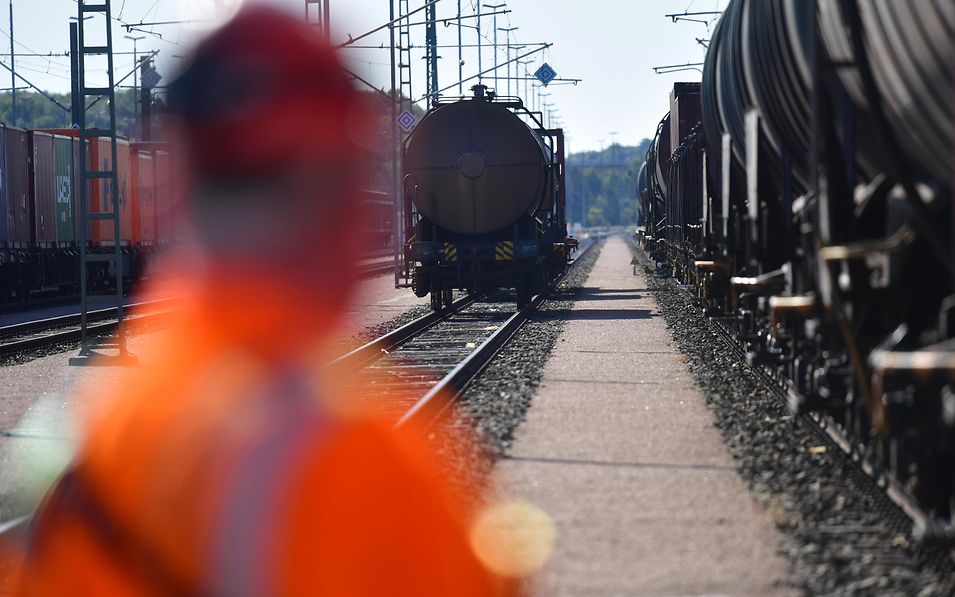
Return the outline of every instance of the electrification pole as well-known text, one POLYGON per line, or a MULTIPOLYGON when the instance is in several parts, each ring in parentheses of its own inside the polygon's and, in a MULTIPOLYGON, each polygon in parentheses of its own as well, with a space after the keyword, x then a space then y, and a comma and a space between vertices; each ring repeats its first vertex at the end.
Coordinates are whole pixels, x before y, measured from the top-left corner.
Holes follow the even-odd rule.
MULTIPOLYGON (((307 23, 316 25, 319 29, 322 36, 326 42, 330 42, 331 36, 330 27, 329 0, 305 0, 305 19, 307 23), (315 11, 310 10, 312 5, 314 5, 315 11)), ((217 12, 222 14, 216 15, 221 18, 224 14, 222 11, 222 0, 216 0, 217 12)))
POLYGON ((507 96, 511 96, 511 50, 510 33, 520 28, 518 27, 510 27, 508 28, 501 28, 500 30, 506 33, 507 68, 507 96))
MULTIPOLYGON (((152 90, 144 85, 140 89, 139 99, 140 109, 140 117, 141 139, 144 141, 152 141, 152 90)), ((146 56, 140 61, 139 68, 141 73, 140 80, 144 79, 148 72, 152 70, 153 65, 151 57, 146 56)))
MULTIPOLYGON (((514 69, 514 75, 513 79, 515 82, 514 88, 515 92, 514 95, 520 95, 521 86, 519 81, 523 78, 525 91, 527 87, 527 79, 530 76, 521 77, 519 71, 519 67, 524 62, 516 59, 513 61, 514 69)), ((519 57, 522 51, 529 46, 521 44, 523 45, 509 45, 509 61, 510 59, 510 51, 513 51, 514 54, 519 57)), ((510 71, 510 65, 509 63, 508 75, 508 79, 511 80, 510 71)))
POLYGON ((459 94, 459 96, 463 96, 463 78, 464 80, 463 71, 464 62, 463 57, 463 29, 462 25, 461 0, 457 1, 458 48, 459 94))
POLYGON ((12 105, 12 124, 16 127, 17 119, 17 102, 16 85, 15 62, 14 37, 14 27, 13 4, 13 0, 10 0, 9 5, 10 47, 10 58, 12 105))
POLYGON ((69 23, 70 37, 71 80, 71 124, 77 124, 80 110, 83 105, 80 100, 79 80, 78 75, 78 24, 74 22, 69 23))
POLYGON ((396 73, 397 66, 396 62, 395 7, 396 0, 390 0, 390 11, 389 16, 391 79, 392 100, 390 104, 390 111, 392 162, 392 174, 390 182, 391 197, 394 204, 393 216, 394 220, 394 244, 393 248, 394 260, 394 279, 396 288, 400 281, 400 263, 399 258, 403 241, 401 237, 400 199, 399 164, 400 157, 399 148, 399 136, 397 120, 397 102, 399 101, 397 88, 396 73))
POLYGON ((438 81, 438 68, 436 14, 436 3, 432 3, 427 6, 426 13, 426 48, 427 74, 426 72, 427 83, 426 88, 428 96, 428 106, 437 100, 437 93, 439 88, 438 81))
POLYGON ((133 71, 134 75, 134 84, 133 107, 134 117, 133 130, 134 132, 138 130, 139 122, 138 123, 139 118, 137 106, 138 88, 138 83, 139 79, 138 75, 139 67, 137 42, 140 40, 145 39, 145 36, 135 36, 125 35, 124 38, 132 41, 134 46, 134 67, 133 71))
POLYGON ((524 86, 524 90, 523 97, 525 104, 530 103, 530 98, 528 93, 530 80, 529 82, 530 77, 528 73, 527 65, 532 63, 532 60, 525 60, 523 61, 517 61, 517 64, 523 67, 525 72, 524 80, 523 82, 524 86))
POLYGON ((481 3, 477 2, 476 12, 477 20, 476 29, 478 52, 478 84, 482 83, 483 64, 482 60, 483 48, 481 30, 481 3))
POLYGON ((499 83, 498 62, 498 41, 497 34, 498 30, 497 21, 497 12, 502 8, 506 6, 506 3, 502 3, 498 4, 484 4, 484 7, 494 10, 493 22, 494 34, 493 38, 494 58, 494 89, 495 93, 497 95, 499 83))

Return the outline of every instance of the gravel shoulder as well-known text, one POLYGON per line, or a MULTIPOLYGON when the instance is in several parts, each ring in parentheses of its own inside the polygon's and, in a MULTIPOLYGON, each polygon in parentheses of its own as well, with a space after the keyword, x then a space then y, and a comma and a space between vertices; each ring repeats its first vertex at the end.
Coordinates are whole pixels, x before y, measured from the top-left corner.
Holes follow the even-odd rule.
POLYGON ((658 277, 640 250, 631 242, 631 249, 646 268, 649 287, 702 392, 739 472, 755 498, 772 515, 775 525, 791 540, 787 551, 793 580, 807 595, 955 595, 955 567, 950 553, 943 550, 922 549, 910 542, 908 518, 846 457, 827 442, 822 432, 805 417, 794 416, 776 394, 766 388, 760 376, 739 358, 670 279, 658 277))
POLYGON ((489 366, 465 391, 462 397, 463 413, 473 419, 492 452, 497 455, 505 453, 511 444, 515 430, 524 419, 541 379, 543 370, 564 327, 563 315, 571 309, 600 254, 603 241, 594 241, 598 244, 584 255, 543 305, 497 355, 489 366))

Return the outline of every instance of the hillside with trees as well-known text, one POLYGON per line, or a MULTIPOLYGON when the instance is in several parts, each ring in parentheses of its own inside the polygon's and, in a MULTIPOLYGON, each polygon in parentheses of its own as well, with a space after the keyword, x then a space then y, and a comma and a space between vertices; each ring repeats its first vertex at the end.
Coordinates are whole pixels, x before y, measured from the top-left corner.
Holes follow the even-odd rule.
MULTIPOLYGON (((70 113, 37 92, 18 91, 17 96, 17 116, 14 122, 12 107, 12 96, 9 92, 0 94, 0 121, 6 124, 31 129, 68 128, 74 123, 70 113)), ((116 109, 117 127, 119 134, 130 137, 134 129, 134 111, 138 97, 132 89, 121 89, 116 92, 116 109)), ((101 100, 92 105, 87 114, 90 127, 105 127, 108 123, 108 102, 101 100)), ((53 93, 49 95, 66 108, 71 106, 70 95, 65 93, 53 93)), ((87 101, 91 103, 96 99, 91 98, 87 101)))
POLYGON ((567 157, 567 182, 568 220, 573 223, 581 223, 585 226, 635 226, 637 218, 636 180, 651 140, 645 139, 636 146, 626 146, 615 144, 601 151, 573 153, 567 157))

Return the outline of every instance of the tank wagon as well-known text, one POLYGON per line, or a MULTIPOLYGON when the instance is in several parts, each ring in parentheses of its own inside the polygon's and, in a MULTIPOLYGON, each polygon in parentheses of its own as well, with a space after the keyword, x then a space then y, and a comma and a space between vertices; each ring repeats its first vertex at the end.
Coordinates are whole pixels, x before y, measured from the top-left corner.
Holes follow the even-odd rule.
POLYGON ((648 215, 641 239, 658 265, 694 288, 706 311, 731 330, 753 363, 772 373, 788 391, 792 409, 821 416, 841 430, 853 451, 922 513, 916 533, 922 540, 955 543, 955 209, 953 205, 955 106, 955 5, 949 2, 899 2, 856 0, 731 0, 711 39, 700 87, 677 86, 671 99, 671 112, 660 125, 646 163, 647 182, 642 199, 648 215), (698 101, 682 101, 696 92, 698 101))
POLYGON ((423 118, 406 141, 404 149, 403 186, 406 239, 404 273, 416 295, 423 297, 430 293, 432 306, 436 311, 450 304, 454 289, 476 292, 498 288, 515 289, 519 306, 524 306, 565 269, 577 242, 568 236, 565 209, 563 130, 546 128, 517 98, 498 98, 483 85, 476 85, 473 97, 438 103, 423 118))

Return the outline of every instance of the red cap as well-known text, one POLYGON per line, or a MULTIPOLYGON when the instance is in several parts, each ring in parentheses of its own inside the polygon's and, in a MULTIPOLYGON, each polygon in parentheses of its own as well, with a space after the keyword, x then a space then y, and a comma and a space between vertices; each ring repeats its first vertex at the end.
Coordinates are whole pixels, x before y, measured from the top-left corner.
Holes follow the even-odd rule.
POLYGON ((200 43, 187 69, 170 85, 169 100, 171 111, 183 119, 195 169, 199 174, 224 175, 269 171, 281 168, 305 156, 334 155, 345 158, 361 146, 359 135, 368 122, 349 77, 331 47, 320 38, 318 30, 279 10, 260 5, 242 8, 231 20, 200 43))

